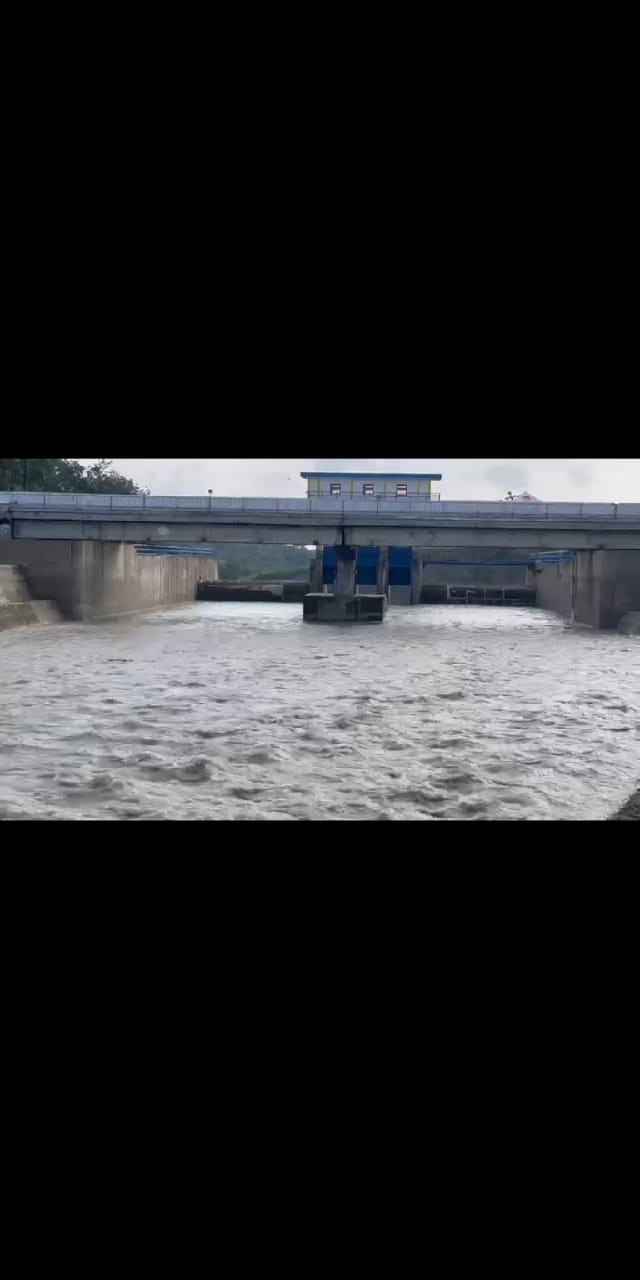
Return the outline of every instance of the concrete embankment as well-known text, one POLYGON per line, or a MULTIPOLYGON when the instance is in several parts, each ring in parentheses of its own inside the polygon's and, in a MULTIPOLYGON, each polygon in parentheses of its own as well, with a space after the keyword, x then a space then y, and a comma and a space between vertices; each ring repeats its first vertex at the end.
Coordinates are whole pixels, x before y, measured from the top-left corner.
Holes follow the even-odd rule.
POLYGON ((61 621, 60 611, 52 601, 39 601, 33 599, 20 566, 0 564, 0 632, 23 625, 53 623, 61 621))
POLYGON ((88 541, 6 540, 0 545, 0 556, 3 561, 24 564, 24 576, 33 600, 55 600, 64 618, 81 621, 92 621, 196 600, 199 580, 213 577, 218 567, 209 557, 139 556, 134 546, 121 543, 88 541))

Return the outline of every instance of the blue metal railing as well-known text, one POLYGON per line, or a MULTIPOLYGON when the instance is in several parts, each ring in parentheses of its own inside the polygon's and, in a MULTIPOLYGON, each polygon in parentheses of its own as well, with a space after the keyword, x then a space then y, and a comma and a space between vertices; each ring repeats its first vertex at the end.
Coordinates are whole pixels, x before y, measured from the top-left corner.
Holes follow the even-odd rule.
POLYGON ((140 544, 135 547, 136 552, 140 555, 157 556, 196 556, 206 558, 217 558, 219 554, 218 550, 210 547, 180 546, 164 546, 160 544, 151 544, 153 545, 140 544))

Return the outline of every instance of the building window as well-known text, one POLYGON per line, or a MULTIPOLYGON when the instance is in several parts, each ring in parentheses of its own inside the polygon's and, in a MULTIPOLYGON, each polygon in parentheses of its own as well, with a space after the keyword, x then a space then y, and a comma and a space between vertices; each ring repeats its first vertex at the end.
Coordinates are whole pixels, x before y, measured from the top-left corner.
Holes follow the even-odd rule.
POLYGON ((368 497, 374 497, 374 485, 371 483, 365 483, 362 490, 363 496, 368 497))
POLYGON ((335 497, 341 497, 341 483, 330 483, 330 496, 335 497))
POLYGON ((408 491, 406 483, 400 483, 396 485, 396 497, 407 497, 407 493, 408 491))

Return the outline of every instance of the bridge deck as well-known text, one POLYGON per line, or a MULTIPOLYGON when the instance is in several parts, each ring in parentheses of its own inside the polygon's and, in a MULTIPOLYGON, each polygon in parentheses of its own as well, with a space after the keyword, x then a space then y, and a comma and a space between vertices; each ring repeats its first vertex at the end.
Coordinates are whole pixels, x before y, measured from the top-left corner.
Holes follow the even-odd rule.
POLYGON ((227 497, 0 492, 0 508, 19 509, 20 517, 45 511, 53 519, 58 513, 67 519, 82 518, 93 515, 121 519, 154 519, 160 514, 177 518, 222 516, 258 518, 319 516, 367 518, 376 517, 406 522, 406 516, 410 514, 414 525, 423 521, 431 523, 453 519, 491 520, 508 523, 522 520, 538 522, 579 521, 640 521, 640 503, 540 503, 451 501, 423 502, 403 499, 331 499, 327 498, 293 499, 227 497))

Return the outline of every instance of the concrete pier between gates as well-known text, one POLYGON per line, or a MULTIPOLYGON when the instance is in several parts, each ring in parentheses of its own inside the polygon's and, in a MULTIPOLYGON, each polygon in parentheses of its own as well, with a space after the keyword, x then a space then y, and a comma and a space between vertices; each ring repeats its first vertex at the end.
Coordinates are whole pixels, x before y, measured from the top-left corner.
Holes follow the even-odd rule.
POLYGON ((421 552, 413 548, 411 562, 411 596, 410 594, 411 605, 416 605, 420 604, 423 582, 423 560, 421 552))
POLYGON ((322 588, 322 548, 320 548, 312 572, 313 585, 320 584, 320 589, 305 595, 303 603, 303 618, 305 622, 322 623, 358 623, 383 622, 388 602, 384 594, 359 594, 356 590, 356 576, 358 555, 357 548, 352 546, 337 546, 336 551, 336 571, 335 592, 325 594, 322 588))
POLYGON ((357 549, 352 546, 336 546, 337 568, 335 593, 338 597, 342 596, 355 597, 356 582, 357 549))
POLYGON ((390 588, 389 579, 389 550, 388 546, 380 546, 378 553, 378 558, 376 580, 377 593, 383 595, 389 602, 389 592, 390 588))
POLYGON ((323 589, 323 561, 324 549, 322 545, 317 545, 316 550, 315 559, 312 567, 310 588, 312 593, 322 593, 323 589))

